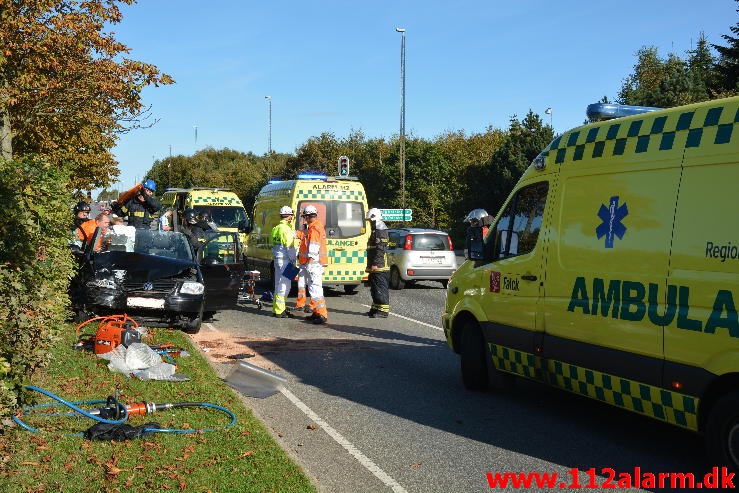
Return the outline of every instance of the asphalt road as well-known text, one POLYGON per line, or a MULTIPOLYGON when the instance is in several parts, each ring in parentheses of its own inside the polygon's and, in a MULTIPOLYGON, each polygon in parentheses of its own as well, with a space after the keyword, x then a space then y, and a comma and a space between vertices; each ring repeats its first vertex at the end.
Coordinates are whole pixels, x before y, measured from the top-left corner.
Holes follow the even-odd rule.
MULTIPOLYGON (((462 387, 458 357, 447 346, 439 323, 445 292, 440 283, 425 282, 391 293, 392 315, 387 319, 370 319, 364 315, 370 304, 369 289, 363 286, 356 295, 328 291, 329 326, 316 326, 302 321, 271 318, 270 306, 259 309, 253 304, 245 304, 237 310, 221 312, 201 330, 220 330, 254 342, 256 348, 287 380, 281 392, 263 399, 246 397, 246 401, 286 450, 300 462, 322 491, 333 492, 490 492, 487 473, 522 472, 558 473, 554 489, 571 489, 575 467, 581 490, 592 484, 588 470, 594 467, 594 482, 602 486, 612 474, 615 486, 621 473, 650 472, 692 472, 702 477, 702 439, 681 430, 580 397, 521 380, 511 389, 474 393, 462 387), (265 343, 264 338, 274 338, 275 343, 265 343)), ((618 491, 640 491, 636 487, 618 491)))

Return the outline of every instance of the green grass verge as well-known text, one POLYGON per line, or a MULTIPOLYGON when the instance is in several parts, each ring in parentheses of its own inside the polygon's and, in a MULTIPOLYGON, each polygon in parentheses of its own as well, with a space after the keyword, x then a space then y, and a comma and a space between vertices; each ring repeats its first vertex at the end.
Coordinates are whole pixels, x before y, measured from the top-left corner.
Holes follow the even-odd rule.
MULTIPOLYGON (((155 433, 140 439, 119 442, 91 441, 72 434, 83 432, 95 423, 86 417, 42 416, 33 411, 22 417, 25 423, 42 431, 36 434, 18 427, 3 427, 0 431, 0 492, 124 492, 178 491, 197 492, 312 492, 316 490, 299 466, 282 450, 234 392, 217 375, 187 336, 178 331, 151 328, 148 344, 173 344, 187 349, 191 356, 176 358, 177 372, 191 378, 185 382, 143 381, 108 371, 106 361, 90 352, 71 349, 77 339, 73 329, 54 348, 55 361, 52 366, 34 376, 32 385, 47 390, 70 402, 103 400, 119 389, 121 402, 127 404, 144 401, 160 403, 175 402, 208 402, 228 409, 236 415, 237 421, 233 427, 221 429, 232 421, 225 413, 209 408, 177 408, 129 419, 129 425, 137 426, 154 421, 166 428, 195 430, 217 428, 210 432, 190 434, 155 433)), ((67 406, 36 409, 45 412, 68 412, 67 406)), ((49 397, 36 393, 39 403, 54 402, 49 397)), ((85 409, 97 407, 90 404, 79 406, 85 409)))

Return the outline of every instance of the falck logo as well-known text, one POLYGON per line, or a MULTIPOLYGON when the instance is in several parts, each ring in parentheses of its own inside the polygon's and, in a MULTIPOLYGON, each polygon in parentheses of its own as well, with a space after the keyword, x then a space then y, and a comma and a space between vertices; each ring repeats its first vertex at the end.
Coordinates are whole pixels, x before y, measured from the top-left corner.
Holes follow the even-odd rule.
POLYGON ((143 289, 148 291, 153 290, 154 286, 152 282, 147 282, 143 284, 143 289))
POLYGON ((597 238, 599 239, 605 236, 605 248, 614 248, 614 236, 622 239, 627 229, 621 221, 628 215, 628 209, 626 204, 619 206, 619 196, 611 197, 609 207, 602 204, 597 214, 599 218, 603 221, 596 229, 597 238))

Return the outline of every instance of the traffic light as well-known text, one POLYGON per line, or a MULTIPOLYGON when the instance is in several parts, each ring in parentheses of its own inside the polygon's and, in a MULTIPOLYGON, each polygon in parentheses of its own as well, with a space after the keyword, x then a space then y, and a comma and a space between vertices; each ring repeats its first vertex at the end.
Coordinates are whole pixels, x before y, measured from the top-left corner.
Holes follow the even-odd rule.
POLYGON ((338 175, 344 177, 348 177, 350 168, 349 167, 349 158, 346 156, 341 156, 338 161, 338 175))

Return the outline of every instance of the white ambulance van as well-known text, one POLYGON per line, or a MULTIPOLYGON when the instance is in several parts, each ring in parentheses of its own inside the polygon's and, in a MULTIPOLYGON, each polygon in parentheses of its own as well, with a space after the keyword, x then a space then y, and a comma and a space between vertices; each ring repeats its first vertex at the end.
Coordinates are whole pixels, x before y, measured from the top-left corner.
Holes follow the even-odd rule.
POLYGON ((251 269, 260 271, 262 278, 273 280, 271 230, 280 221, 279 210, 282 206, 290 206, 296 214, 294 228, 302 229, 300 214, 307 205, 314 205, 318 211, 318 219, 324 224, 327 238, 328 265, 324 272, 323 285, 341 285, 347 294, 354 293, 359 285, 366 279, 366 251, 369 232, 365 219, 367 208, 366 194, 362 183, 354 179, 328 177, 324 175, 299 175, 297 180, 273 181, 262 188, 256 198, 253 213, 253 226, 247 240, 246 257, 247 266, 251 269))
MULTIPOLYGON (((497 215, 488 234, 450 279, 442 322, 449 346, 461 356, 461 376, 467 389, 485 389, 493 378, 516 376, 534 380, 704 434, 712 465, 739 469, 739 192, 739 97, 735 97, 600 121, 570 130, 551 142, 529 166, 497 215)), ((609 107, 590 105, 591 120, 609 107)))

